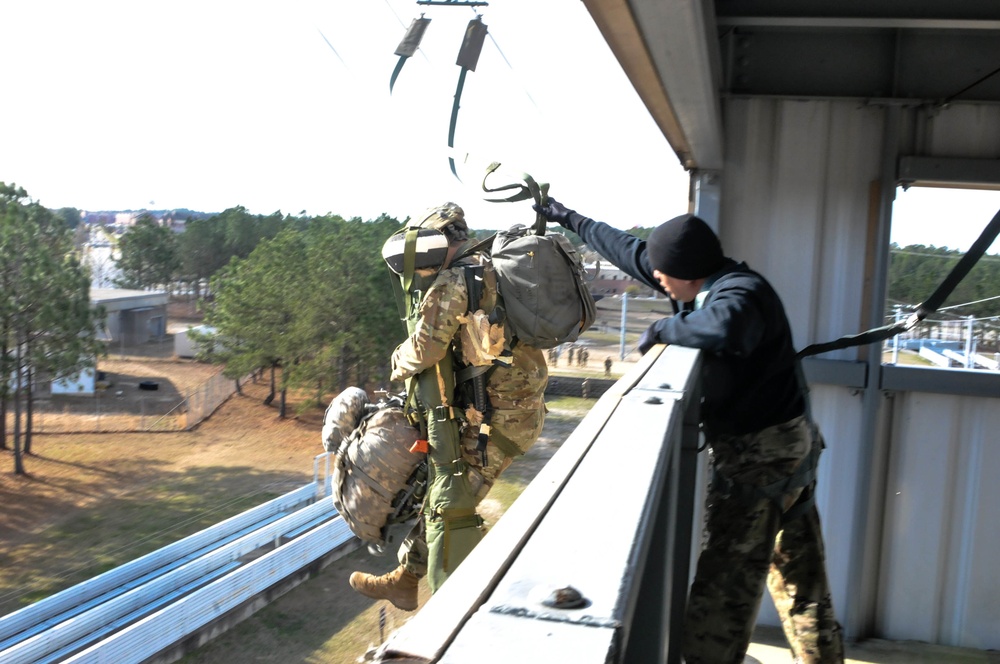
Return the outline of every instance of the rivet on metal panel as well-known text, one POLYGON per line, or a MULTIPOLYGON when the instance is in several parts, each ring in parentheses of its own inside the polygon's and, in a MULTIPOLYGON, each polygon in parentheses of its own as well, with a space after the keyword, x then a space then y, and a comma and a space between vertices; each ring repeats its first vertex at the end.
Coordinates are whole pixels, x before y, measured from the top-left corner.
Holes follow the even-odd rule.
POLYGON ((579 591, 571 586, 555 589, 541 602, 545 605, 554 608, 565 609, 580 608, 588 604, 588 602, 579 591))
POLYGON ((645 403, 650 404, 661 404, 664 402, 659 397, 655 396, 650 396, 646 398, 645 403))

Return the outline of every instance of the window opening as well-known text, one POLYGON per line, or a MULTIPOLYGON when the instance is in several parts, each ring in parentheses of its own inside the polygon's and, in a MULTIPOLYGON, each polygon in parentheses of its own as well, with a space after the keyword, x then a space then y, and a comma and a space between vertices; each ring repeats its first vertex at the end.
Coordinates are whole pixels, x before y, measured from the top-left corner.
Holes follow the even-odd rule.
MULTIPOLYGON (((913 186, 898 189, 893 207, 885 314, 887 324, 907 318, 930 295, 973 244, 1000 209, 1000 191, 913 186)), ((905 365, 998 372, 1000 361, 1000 243, 994 242, 938 310, 912 329, 883 343, 883 364, 905 365)))

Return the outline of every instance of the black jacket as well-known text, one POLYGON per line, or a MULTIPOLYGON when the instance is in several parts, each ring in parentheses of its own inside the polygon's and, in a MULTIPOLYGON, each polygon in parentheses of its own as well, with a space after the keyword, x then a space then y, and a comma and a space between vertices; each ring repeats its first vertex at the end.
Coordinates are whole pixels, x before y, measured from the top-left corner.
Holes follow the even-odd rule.
MULTIPOLYGON (((743 264, 727 259, 725 266, 706 280, 707 296, 698 310, 682 310, 675 304, 676 315, 659 320, 651 326, 658 342, 705 350, 704 361, 702 419, 708 433, 745 434, 787 421, 805 413, 805 400, 800 385, 790 327, 780 298, 766 279, 743 264)), ((625 272, 660 292, 664 292, 649 266, 644 240, 573 212, 567 226, 592 248, 625 272)))

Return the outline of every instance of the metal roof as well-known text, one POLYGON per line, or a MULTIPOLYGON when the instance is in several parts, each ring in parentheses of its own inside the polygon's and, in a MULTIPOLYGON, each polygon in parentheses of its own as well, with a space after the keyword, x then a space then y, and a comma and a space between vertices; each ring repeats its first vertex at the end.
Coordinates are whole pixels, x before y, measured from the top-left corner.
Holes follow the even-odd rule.
POLYGON ((765 0, 583 0, 639 94, 683 164, 688 169, 717 170, 722 168, 723 140, 720 100, 728 96, 774 96, 800 98, 847 98, 893 100, 912 105, 944 106, 954 101, 993 103, 1000 101, 1000 4, 994 0, 819 0, 804 2, 765 0))

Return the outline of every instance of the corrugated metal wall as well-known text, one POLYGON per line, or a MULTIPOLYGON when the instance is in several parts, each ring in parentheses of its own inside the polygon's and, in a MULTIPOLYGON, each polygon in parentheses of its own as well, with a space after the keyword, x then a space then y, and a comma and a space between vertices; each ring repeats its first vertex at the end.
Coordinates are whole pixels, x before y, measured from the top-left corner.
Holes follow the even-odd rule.
POLYGON ((909 639, 989 649, 1000 648, 1000 577, 996 568, 996 556, 1000 548, 1000 528, 997 524, 997 507, 1000 503, 1000 484, 995 479, 1000 468, 1000 411, 996 399, 963 397, 912 392, 895 395, 889 469, 885 493, 886 515, 882 546, 880 597, 877 613, 879 631, 898 639, 909 639))
MULTIPOLYGON (((871 182, 877 180, 883 121, 882 110, 849 102, 814 102, 765 99, 736 99, 726 103, 726 159, 722 187, 720 235, 727 252, 765 274, 784 299, 798 346, 861 330, 866 235, 868 231, 871 182)), ((829 357, 854 359, 855 351, 842 351, 829 357)))
MULTIPOLYGON (((827 441, 820 472, 819 506, 823 520, 835 606, 848 605, 850 562, 855 513, 885 510, 882 540, 868 543, 868 552, 881 560, 876 624, 877 636, 983 648, 1000 648, 1000 577, 989 567, 1000 542, 996 521, 1000 484, 988 480, 1000 473, 1000 410, 996 400, 902 392, 882 401, 888 435, 870 446, 863 445, 863 400, 850 388, 813 385, 813 410, 827 441), (877 466, 874 489, 885 501, 858 511, 856 475, 865 464, 877 466), (861 449, 879 450, 886 460, 861 458, 861 449)), ((866 251, 877 220, 877 190, 886 110, 854 101, 808 101, 773 99, 732 99, 725 101, 726 158, 722 184, 720 234, 728 255, 745 260, 770 280, 784 300, 798 347, 860 331, 873 324, 865 320, 865 296, 871 296, 866 251)), ((907 109, 902 115, 902 154, 949 157, 1000 157, 1000 108, 957 105, 946 109, 907 109)), ((777 625, 777 614, 766 599, 759 622, 777 625)), ((826 359, 859 359, 857 349, 825 354, 826 359)))

